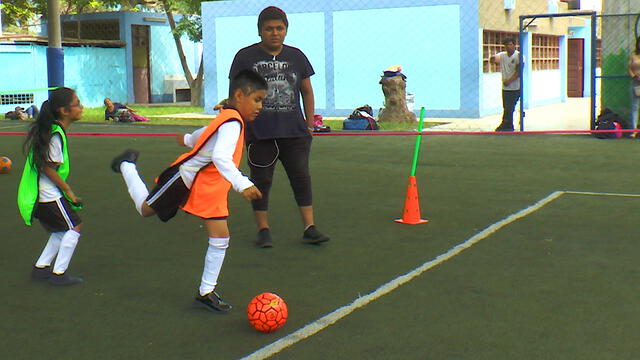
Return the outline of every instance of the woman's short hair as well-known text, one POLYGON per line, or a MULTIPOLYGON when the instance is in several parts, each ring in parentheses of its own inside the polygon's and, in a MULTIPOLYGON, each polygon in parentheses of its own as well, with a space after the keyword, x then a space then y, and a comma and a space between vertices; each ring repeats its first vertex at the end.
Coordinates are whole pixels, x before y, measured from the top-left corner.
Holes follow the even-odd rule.
POLYGON ((258 30, 260 31, 265 21, 272 20, 279 20, 283 21, 284 25, 288 28, 288 22, 286 14, 283 10, 275 6, 269 6, 261 11, 258 18, 258 30))

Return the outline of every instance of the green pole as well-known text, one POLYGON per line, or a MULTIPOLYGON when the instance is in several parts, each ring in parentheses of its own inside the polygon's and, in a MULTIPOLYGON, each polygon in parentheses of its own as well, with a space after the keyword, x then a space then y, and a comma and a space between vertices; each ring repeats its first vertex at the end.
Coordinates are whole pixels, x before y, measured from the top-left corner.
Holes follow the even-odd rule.
POLYGON ((416 138, 416 143, 415 143, 413 159, 411 173, 411 177, 415 176, 417 165, 419 152, 421 141, 422 134, 423 124, 425 109, 426 108, 422 107, 420 112, 420 116, 418 126, 418 131, 419 133, 416 138))
POLYGON ((10 90, 4 90, 0 91, 0 94, 7 94, 20 93, 29 92, 44 91, 48 91, 57 89, 59 87, 55 86, 57 87, 40 88, 36 89, 30 89, 10 90))

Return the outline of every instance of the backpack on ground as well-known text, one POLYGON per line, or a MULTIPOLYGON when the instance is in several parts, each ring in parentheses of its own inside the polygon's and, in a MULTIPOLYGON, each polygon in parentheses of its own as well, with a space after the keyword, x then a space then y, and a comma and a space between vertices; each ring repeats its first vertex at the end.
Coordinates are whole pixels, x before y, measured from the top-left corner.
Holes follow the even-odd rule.
MULTIPOLYGON (((618 114, 607 108, 604 108, 596 120, 596 126, 595 130, 620 130, 627 127, 623 127, 623 124, 627 124, 625 120, 621 118, 618 114)), ((592 133, 596 138, 603 139, 609 139, 618 138, 622 137, 622 132, 605 132, 601 133, 592 133)))
POLYGON ((373 115, 372 109, 369 105, 365 105, 355 109, 349 117, 343 121, 343 130, 378 130, 379 128, 378 124, 373 115))

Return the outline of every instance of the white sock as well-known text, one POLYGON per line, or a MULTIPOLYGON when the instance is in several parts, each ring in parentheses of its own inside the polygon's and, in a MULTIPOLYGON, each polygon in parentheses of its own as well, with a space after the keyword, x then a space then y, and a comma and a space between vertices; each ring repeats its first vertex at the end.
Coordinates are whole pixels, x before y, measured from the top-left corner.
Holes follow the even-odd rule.
POLYGON ((149 194, 148 190, 145 184, 142 180, 139 175, 135 164, 130 162, 123 161, 120 166, 121 172, 127 187, 130 196, 134 202, 137 211, 142 215, 142 205, 145 200, 149 194))
POLYGON ((217 281, 223 262, 230 238, 229 237, 221 238, 217 238, 209 237, 209 244, 205 258, 205 263, 199 290, 200 295, 205 295, 213 291, 217 285, 217 281))
POLYGON ((53 260, 59 251, 61 240, 65 232, 53 232, 50 236, 48 241, 46 245, 36 263, 35 266, 40 268, 50 266, 53 260))
POLYGON ((74 230, 68 230, 64 235, 61 240, 60 246, 54 266, 53 273, 58 274, 62 274, 67 270, 77 244, 81 234, 74 230))

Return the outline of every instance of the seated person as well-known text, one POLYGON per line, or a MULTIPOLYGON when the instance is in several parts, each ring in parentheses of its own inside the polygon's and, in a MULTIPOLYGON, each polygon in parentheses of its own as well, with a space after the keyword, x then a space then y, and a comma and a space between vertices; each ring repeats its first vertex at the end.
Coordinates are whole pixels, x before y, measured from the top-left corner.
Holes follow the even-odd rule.
POLYGON ((21 109, 28 115, 28 118, 35 118, 38 116, 39 112, 38 107, 34 104, 32 104, 32 105, 25 109, 21 109))
POLYGON ((143 116, 136 114, 135 110, 123 104, 117 102, 113 103, 109 98, 104 98, 105 112, 105 121, 111 120, 116 121, 132 121, 145 122, 150 121, 143 116))
POLYGON ((6 113, 5 114, 5 119, 16 120, 25 120, 29 118, 29 116, 25 110, 25 109, 19 106, 16 106, 14 110, 15 111, 10 111, 6 113))

